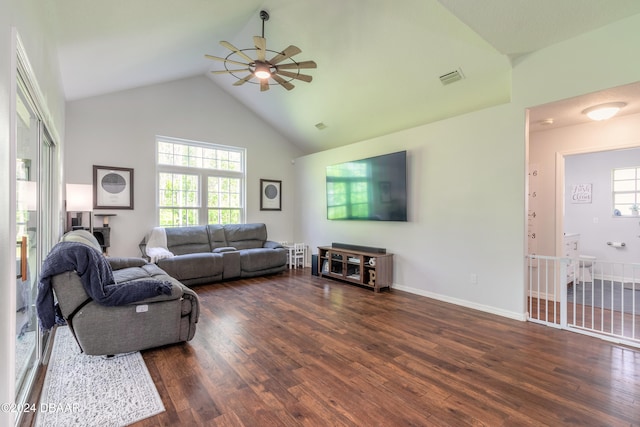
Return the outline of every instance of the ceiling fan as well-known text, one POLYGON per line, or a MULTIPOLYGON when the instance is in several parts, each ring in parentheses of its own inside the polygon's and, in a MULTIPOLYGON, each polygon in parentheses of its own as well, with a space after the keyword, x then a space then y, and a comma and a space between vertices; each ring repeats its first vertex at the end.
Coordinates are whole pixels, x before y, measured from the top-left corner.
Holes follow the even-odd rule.
POLYGON ((270 80, 288 90, 292 90, 295 86, 290 82, 295 79, 307 82, 312 82, 312 76, 300 73, 300 69, 309 69, 316 68, 317 64, 313 61, 304 61, 298 62, 291 58, 302 52, 298 47, 291 45, 280 52, 267 49, 264 34, 264 24, 269 18, 269 13, 263 10, 259 13, 262 20, 262 36, 254 36, 254 48, 239 49, 226 41, 221 41, 220 44, 231 51, 225 58, 205 54, 206 58, 224 62, 225 70, 212 71, 213 74, 230 74, 239 79, 233 85, 239 86, 247 82, 259 84, 261 91, 269 90, 269 84, 270 80), (255 51, 255 59, 251 58, 246 52, 255 51), (267 60, 267 52, 276 54, 267 60), (252 81, 255 77, 256 81, 252 81))

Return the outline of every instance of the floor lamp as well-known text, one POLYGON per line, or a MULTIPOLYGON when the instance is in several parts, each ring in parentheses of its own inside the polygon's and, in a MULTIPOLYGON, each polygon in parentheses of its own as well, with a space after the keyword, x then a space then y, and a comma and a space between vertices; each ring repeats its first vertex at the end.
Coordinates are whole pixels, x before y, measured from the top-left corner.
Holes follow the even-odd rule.
POLYGON ((89 231, 93 234, 93 223, 92 219, 93 203, 93 185, 77 184, 66 184, 66 207, 68 223, 68 229, 71 230, 75 228, 82 228, 82 216, 85 212, 89 212, 89 231), (75 219, 70 213, 80 213, 80 218, 76 214, 75 219))

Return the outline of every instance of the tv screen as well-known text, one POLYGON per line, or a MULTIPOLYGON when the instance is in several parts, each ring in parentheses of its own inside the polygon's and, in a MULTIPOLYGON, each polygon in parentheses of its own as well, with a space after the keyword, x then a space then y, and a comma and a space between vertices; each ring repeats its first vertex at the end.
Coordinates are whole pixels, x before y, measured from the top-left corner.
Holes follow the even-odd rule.
POLYGON ((384 155, 327 166, 326 171, 327 216, 328 220, 365 220, 388 221, 407 221, 406 151, 401 151, 384 155))

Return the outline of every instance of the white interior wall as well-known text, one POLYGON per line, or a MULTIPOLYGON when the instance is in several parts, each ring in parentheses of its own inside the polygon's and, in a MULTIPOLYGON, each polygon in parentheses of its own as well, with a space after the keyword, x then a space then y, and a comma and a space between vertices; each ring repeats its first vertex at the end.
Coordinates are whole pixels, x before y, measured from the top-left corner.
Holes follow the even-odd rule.
POLYGON ((500 106, 470 114, 301 158, 297 160, 300 204, 300 217, 305 218, 298 231, 304 241, 317 253, 317 246, 339 242, 381 247, 394 254, 394 287, 400 289, 518 318, 522 317, 522 308, 510 303, 522 299, 523 291, 509 279, 522 275, 523 263, 521 252, 512 249, 523 245, 523 205, 524 177, 521 173, 524 166, 524 143, 503 143, 512 134, 525 134, 522 112, 512 112, 508 106, 500 106), (325 170, 327 165, 399 150, 408 150, 409 222, 331 221, 326 219, 325 170), (500 264, 500 274, 495 273, 494 264, 500 264), (472 284, 471 275, 476 275, 478 282, 472 284), (490 291, 495 288, 502 290, 498 293, 490 291), (503 179, 506 175, 515 179, 503 179))
POLYGON ((416 293, 516 318, 523 318, 525 311, 524 277, 526 206, 526 108, 635 81, 640 71, 640 57, 633 55, 640 16, 635 16, 585 35, 567 41, 519 59, 513 67, 513 95, 511 103, 301 158, 296 163, 299 201, 297 236, 313 248, 336 241, 384 247, 395 254, 394 287, 416 293), (324 184, 326 165, 403 149, 409 153, 410 219, 407 223, 334 222, 326 220, 324 184), (472 275, 477 275, 478 284, 471 284, 472 275))
MULTIPOLYGON (((268 235, 271 240, 293 241, 294 203, 294 159, 301 154, 299 150, 245 107, 233 99, 204 76, 202 76, 115 93, 67 103, 67 149, 65 156, 67 183, 92 184, 93 165, 134 168, 134 210, 103 210, 95 212, 114 213, 118 216, 110 218, 111 236, 111 247, 109 251, 112 256, 140 256, 138 244, 157 222, 156 214, 155 137, 159 135, 247 148, 247 222, 263 222, 267 224, 268 235), (282 180, 282 211, 259 211, 259 182, 261 178, 282 180)), ((97 217, 93 224, 101 224, 97 217)))
MULTIPOLYGON (((51 37, 44 18, 45 13, 40 2, 19 0, 8 0, 0 3, 0 61, 3 65, 0 69, 0 156, 0 168, 3 172, 3 177, 0 181, 0 205, 5 206, 5 215, 0 216, 0 242, 0 274, 3 285, 3 297, 0 302, 0 402, 9 403, 14 401, 15 393, 14 375, 15 365, 15 239, 15 214, 12 206, 15 206, 15 146, 12 136, 13 132, 15 83, 15 33, 19 34, 38 82, 52 122, 61 137, 64 133, 64 108, 57 57, 51 43, 51 37)), ((13 425, 15 413, 8 411, 0 411, 0 425, 13 425)))
MULTIPOLYGON (((565 156, 565 215, 564 228, 566 233, 580 233, 579 250, 581 254, 594 256, 601 260, 631 263, 637 263, 640 259, 640 217, 613 216, 611 185, 612 169, 624 167, 640 167, 640 149, 625 149, 565 156), (573 184, 592 184, 592 192, 591 203, 573 203, 571 199, 571 189, 573 184), (607 245, 607 242, 625 242, 625 247, 617 248, 607 245)), ((632 212, 623 212, 625 216, 632 212)), ((640 140, 640 131, 637 138, 640 140)))

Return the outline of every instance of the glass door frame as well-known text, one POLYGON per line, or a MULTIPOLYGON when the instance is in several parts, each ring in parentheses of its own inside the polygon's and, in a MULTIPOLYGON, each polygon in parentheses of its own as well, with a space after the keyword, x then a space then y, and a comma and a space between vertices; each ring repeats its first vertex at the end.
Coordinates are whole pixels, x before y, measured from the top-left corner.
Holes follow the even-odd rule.
MULTIPOLYGON (((12 101, 12 136, 11 141, 13 192, 17 197, 17 169, 19 136, 18 132, 18 98, 28 104, 28 110, 32 114, 34 126, 33 134, 35 149, 31 155, 36 156, 36 165, 32 165, 30 180, 35 180, 37 189, 35 219, 36 235, 35 239, 31 272, 33 303, 35 304, 35 292, 37 292, 37 279, 40 267, 61 229, 58 221, 60 206, 60 165, 57 133, 32 69, 27 58, 26 52, 14 28, 15 54, 15 88, 11 95, 12 101)), ((23 377, 15 381, 13 391, 15 402, 18 406, 27 403, 38 375, 49 343, 49 332, 43 333, 34 314, 36 335, 34 352, 30 367, 23 377)), ((11 211, 12 235, 17 238, 17 200, 11 211)), ((16 414, 15 425, 20 423, 23 414, 16 414)))

